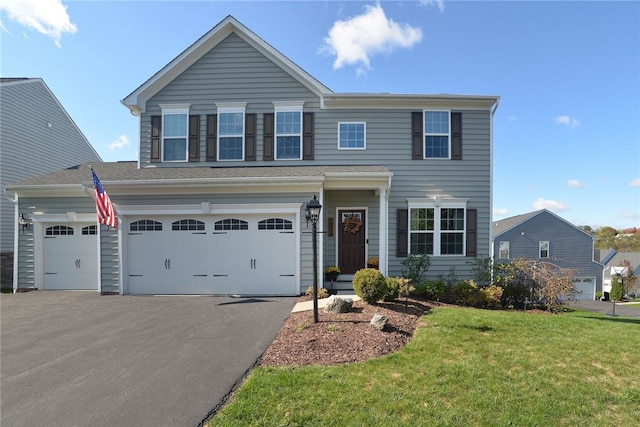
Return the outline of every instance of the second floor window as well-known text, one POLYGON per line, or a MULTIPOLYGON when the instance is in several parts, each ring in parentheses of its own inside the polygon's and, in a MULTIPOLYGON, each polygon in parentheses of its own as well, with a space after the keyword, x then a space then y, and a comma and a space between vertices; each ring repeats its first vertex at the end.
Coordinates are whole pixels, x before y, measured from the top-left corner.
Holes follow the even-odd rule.
POLYGON ((163 108, 162 115, 162 147, 163 161, 173 161, 178 162, 187 160, 188 144, 187 146, 188 134, 188 108, 163 108))
POLYGON ((540 241, 539 244, 539 257, 542 258, 549 258, 549 241, 540 241))
POLYGON ((338 135, 339 139, 338 146, 339 149, 365 149, 366 147, 365 141, 366 125, 364 122, 342 122, 338 124, 338 135))
POLYGON ((302 140, 302 109, 294 111, 286 110, 277 110, 275 114, 275 127, 276 149, 276 159, 280 160, 285 159, 293 159, 297 160, 302 159, 302 150, 301 146, 302 140))
POLYGON ((219 129, 218 160, 244 160, 244 155, 243 151, 244 145, 243 141, 244 137, 244 112, 240 111, 230 112, 225 112, 221 111, 219 114, 219 129))
POLYGON ((502 259, 509 259, 510 257, 510 246, 509 241, 500 241, 499 244, 499 258, 502 259))
POLYGON ((441 158, 446 159, 450 158, 450 130, 449 111, 424 111, 424 125, 425 137, 424 158, 441 158))

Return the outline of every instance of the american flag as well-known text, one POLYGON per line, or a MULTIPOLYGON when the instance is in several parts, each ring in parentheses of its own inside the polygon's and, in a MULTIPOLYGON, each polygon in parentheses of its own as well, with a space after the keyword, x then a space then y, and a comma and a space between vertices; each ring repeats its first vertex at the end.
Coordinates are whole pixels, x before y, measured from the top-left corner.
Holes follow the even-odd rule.
POLYGON ((114 207, 107 193, 102 186, 98 178, 93 169, 91 169, 93 179, 95 200, 97 212, 97 218, 98 222, 115 228, 117 224, 117 220, 114 207))

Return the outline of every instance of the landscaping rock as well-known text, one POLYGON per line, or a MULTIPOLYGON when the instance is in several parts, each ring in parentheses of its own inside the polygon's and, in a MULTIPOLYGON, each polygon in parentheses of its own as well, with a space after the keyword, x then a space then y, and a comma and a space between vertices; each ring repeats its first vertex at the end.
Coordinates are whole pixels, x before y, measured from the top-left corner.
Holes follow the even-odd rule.
POLYGON ((370 325, 379 330, 382 331, 384 330, 388 322, 388 318, 386 316, 378 314, 375 314, 371 320, 370 325))
POLYGON ((338 297, 332 294, 328 299, 324 310, 326 314, 327 313, 346 313, 350 311, 354 301, 350 298, 344 298, 338 297))

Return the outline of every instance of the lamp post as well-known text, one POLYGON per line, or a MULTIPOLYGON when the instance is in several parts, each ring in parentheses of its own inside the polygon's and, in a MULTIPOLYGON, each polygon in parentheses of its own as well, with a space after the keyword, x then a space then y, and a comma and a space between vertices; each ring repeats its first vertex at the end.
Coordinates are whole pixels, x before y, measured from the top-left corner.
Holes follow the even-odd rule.
POLYGON ((320 217, 321 205, 314 194, 312 201, 311 199, 307 204, 306 211, 306 219, 312 221, 312 235, 313 257, 313 309, 314 323, 318 323, 318 269, 317 262, 318 264, 317 251, 317 224, 320 217))
POLYGON ((613 299, 613 303, 612 316, 615 316, 616 300, 616 296, 618 292, 618 287, 622 287, 622 277, 621 272, 618 271, 616 274, 617 276, 617 280, 615 292, 612 286, 613 299))

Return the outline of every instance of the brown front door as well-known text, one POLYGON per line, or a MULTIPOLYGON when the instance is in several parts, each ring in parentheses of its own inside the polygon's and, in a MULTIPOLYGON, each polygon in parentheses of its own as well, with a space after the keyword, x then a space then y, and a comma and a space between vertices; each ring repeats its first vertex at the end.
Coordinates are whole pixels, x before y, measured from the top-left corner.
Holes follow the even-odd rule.
POLYGON ((365 210, 338 210, 338 216, 339 220, 337 229, 338 239, 339 268, 343 274, 353 274, 358 270, 364 268, 366 263, 365 256, 365 210))

